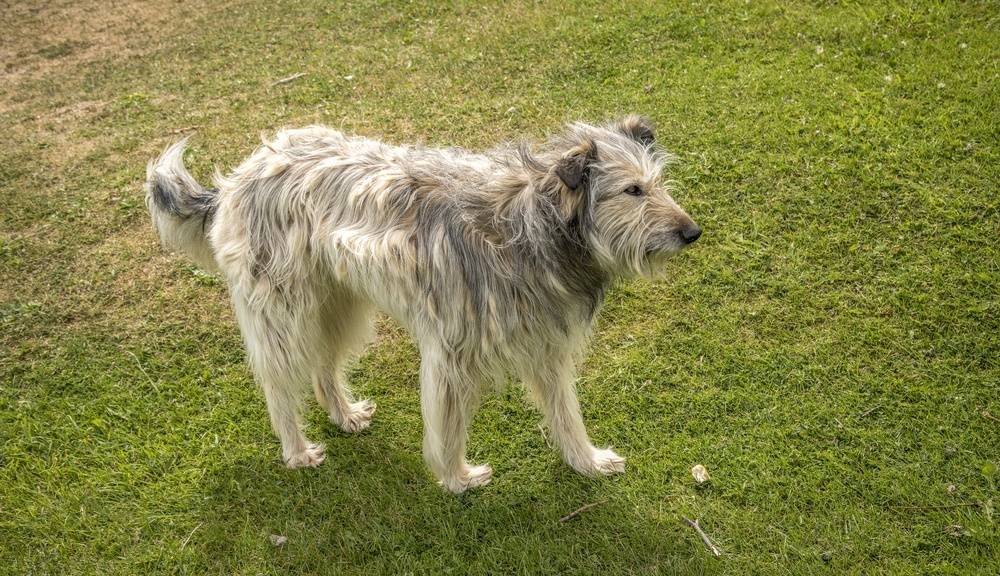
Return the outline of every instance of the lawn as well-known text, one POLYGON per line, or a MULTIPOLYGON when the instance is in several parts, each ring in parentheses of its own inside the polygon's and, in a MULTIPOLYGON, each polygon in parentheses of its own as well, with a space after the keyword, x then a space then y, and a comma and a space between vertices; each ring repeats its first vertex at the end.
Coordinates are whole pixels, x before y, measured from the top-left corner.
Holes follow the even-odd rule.
POLYGON ((996 509, 1000 459, 1000 9, 995 1, 939 1, 501 2, 270 0, 21 1, 0 3, 0 572, 34 574, 354 574, 997 574, 1000 570, 996 509), (652 118, 662 145, 678 157, 665 175, 676 182, 675 197, 704 229, 704 236, 656 281, 624 280, 611 290, 578 381, 585 419, 596 444, 611 445, 628 461, 626 474, 597 480, 577 476, 546 443, 539 414, 516 383, 488 398, 473 425, 469 459, 493 465, 494 483, 458 497, 440 489, 422 463, 416 350, 405 333, 387 318, 349 377, 355 390, 379 403, 372 428, 356 436, 341 433, 314 404, 306 414, 310 436, 328 445, 327 460, 317 470, 284 469, 262 396, 249 375, 224 284, 159 248, 140 191, 147 161, 182 135, 193 135, 187 163, 202 182, 236 165, 276 128, 321 123, 389 141, 486 149, 515 139, 541 140, 569 120, 605 121, 632 111, 652 118), (721 554, 717 558, 683 517, 696 520, 721 554), (690 472, 701 463, 713 478, 699 485, 690 472))

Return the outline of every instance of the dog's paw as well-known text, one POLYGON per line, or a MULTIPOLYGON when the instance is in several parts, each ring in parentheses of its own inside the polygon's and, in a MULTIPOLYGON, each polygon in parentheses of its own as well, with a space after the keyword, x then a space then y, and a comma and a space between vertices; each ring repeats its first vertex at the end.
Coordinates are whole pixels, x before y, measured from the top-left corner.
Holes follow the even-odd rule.
POLYGON ((595 450, 593 462, 593 467, 596 472, 603 475, 609 475, 617 473, 624 473, 625 469, 625 459, 610 449, 595 450))
POLYGON ((362 400, 362 401, 350 404, 345 412, 337 414, 331 413, 330 418, 332 422, 346 432, 357 432, 365 429, 369 427, 373 414, 376 409, 376 404, 368 400, 362 400))
POLYGON ((593 448, 590 453, 588 458, 579 460, 573 459, 568 461, 571 467, 581 474, 591 477, 621 473, 625 472, 625 459, 619 456, 611 449, 601 449, 593 448))
POLYGON ((300 452, 284 457, 285 465, 290 469, 304 468, 307 467, 314 468, 320 465, 325 457, 325 446, 321 444, 312 444, 300 452))
POLYGON ((488 484, 492 478, 492 468, 488 465, 484 464, 479 466, 467 467, 459 474, 451 478, 440 481, 441 485, 451 492, 458 494, 474 488, 488 484))

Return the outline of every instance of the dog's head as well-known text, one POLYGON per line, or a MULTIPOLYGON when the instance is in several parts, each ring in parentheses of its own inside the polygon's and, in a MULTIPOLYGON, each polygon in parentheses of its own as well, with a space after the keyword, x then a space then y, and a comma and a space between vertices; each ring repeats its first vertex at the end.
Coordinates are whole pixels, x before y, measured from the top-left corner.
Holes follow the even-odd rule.
POLYGON ((694 221, 670 196, 668 182, 663 181, 662 174, 671 157, 660 149, 649 121, 637 116, 630 116, 609 126, 597 127, 580 123, 572 124, 556 144, 554 154, 559 154, 550 171, 558 180, 554 193, 554 200, 562 219, 577 222, 580 235, 603 269, 618 275, 653 275, 664 261, 698 239, 702 232, 694 221))

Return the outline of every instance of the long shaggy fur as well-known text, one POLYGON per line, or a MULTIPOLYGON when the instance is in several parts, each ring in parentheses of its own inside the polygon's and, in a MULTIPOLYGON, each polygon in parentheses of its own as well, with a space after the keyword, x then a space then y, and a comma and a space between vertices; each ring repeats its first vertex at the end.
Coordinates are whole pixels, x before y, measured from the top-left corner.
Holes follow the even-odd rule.
POLYGON ((289 467, 316 466, 323 460, 323 447, 305 439, 297 412, 310 383, 332 421, 347 432, 367 428, 376 405, 353 399, 344 380, 344 367, 368 341, 374 309, 383 310, 407 328, 419 347, 425 462, 445 487, 457 493, 488 482, 492 473, 487 465, 471 466, 466 460, 467 427, 484 389, 512 375, 521 379, 541 407, 568 464, 585 475, 623 472, 624 460, 609 449, 594 448, 586 433, 575 394, 574 372, 608 285, 618 276, 653 275, 665 260, 699 237, 701 230, 670 197, 660 177, 669 156, 660 151, 648 122, 632 115, 607 127, 573 123, 536 152, 526 145, 479 155, 464 150, 393 146, 322 127, 282 130, 227 177, 217 176, 214 190, 199 186, 183 167, 184 140, 170 147, 147 168, 146 202, 165 245, 188 253, 198 264, 225 275, 253 371, 265 393, 273 428, 281 440, 284 460, 289 467))

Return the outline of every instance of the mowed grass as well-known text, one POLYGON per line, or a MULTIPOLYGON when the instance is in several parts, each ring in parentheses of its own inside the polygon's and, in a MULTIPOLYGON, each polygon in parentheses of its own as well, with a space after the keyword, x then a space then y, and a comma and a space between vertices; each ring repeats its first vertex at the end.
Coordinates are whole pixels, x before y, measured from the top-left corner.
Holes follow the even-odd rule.
POLYGON ((273 1, 76 3, 65 7, 32 0, 0 8, 0 386, 0 566, 12 573, 158 574, 363 573, 991 574, 1000 571, 996 508, 1000 438, 999 296, 1000 16, 995 2, 498 2, 273 1), (403 331, 381 319, 377 339, 350 376, 356 390, 380 405, 371 430, 352 436, 339 432, 313 404, 306 414, 311 437, 328 445, 327 461, 316 470, 287 471, 246 364, 223 285, 161 249, 148 223, 140 188, 147 160, 183 134, 195 133, 187 162, 202 181, 251 153, 262 131, 320 122, 396 142, 488 148, 516 138, 540 140, 568 120, 603 121, 630 111, 653 118, 661 143, 679 158, 669 171, 679 201, 704 228, 704 238, 670 265, 662 281, 623 281, 611 291, 578 383, 591 436, 629 459, 627 474, 593 481, 571 473, 537 428, 541 417, 516 384, 488 398, 473 427, 469 458, 494 466, 494 483, 459 497, 440 490, 422 464, 416 351, 403 331), (723 555, 717 559, 681 517, 696 518, 723 555), (712 482, 698 486, 689 470, 706 465, 712 482), (600 502, 566 523, 565 514, 600 502))

